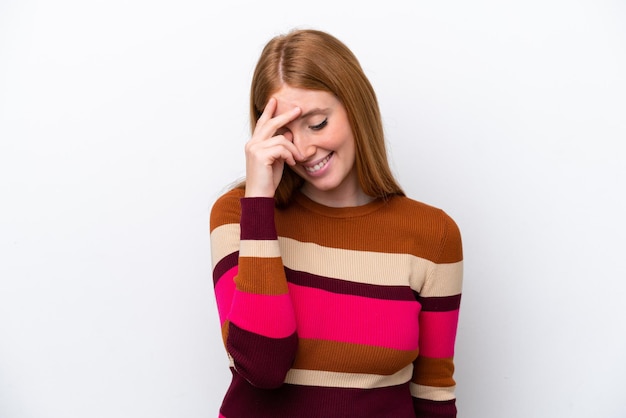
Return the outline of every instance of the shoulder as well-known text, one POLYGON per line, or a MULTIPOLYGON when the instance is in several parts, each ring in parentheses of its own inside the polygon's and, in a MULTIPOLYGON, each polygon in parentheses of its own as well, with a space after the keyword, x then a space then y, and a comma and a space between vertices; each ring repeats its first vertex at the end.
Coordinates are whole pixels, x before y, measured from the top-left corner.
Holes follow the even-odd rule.
POLYGON ((442 209, 405 196, 398 196, 391 199, 388 206, 391 212, 405 227, 418 234, 429 236, 428 240, 433 244, 438 243, 439 252, 436 256, 438 262, 454 262, 462 260, 462 243, 460 230, 454 219, 446 212, 442 209))
POLYGON ((222 225, 234 223, 239 223, 241 210, 240 200, 244 195, 244 190, 240 188, 234 188, 221 195, 214 203, 211 209, 210 216, 210 229, 211 231, 222 225))
POLYGON ((437 223, 451 223, 456 225, 453 219, 442 209, 414 199, 404 196, 395 196, 388 201, 388 209, 397 214, 397 216, 408 216, 412 218, 419 218, 422 220, 426 220, 437 223))

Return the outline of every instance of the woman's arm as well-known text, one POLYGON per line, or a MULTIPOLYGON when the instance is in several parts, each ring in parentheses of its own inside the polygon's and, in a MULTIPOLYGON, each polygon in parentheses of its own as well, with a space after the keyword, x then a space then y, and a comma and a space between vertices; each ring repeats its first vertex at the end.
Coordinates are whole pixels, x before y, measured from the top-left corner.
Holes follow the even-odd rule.
POLYGON ((262 388, 275 388, 281 385, 293 362, 297 346, 297 339, 294 313, 288 290, 274 223, 274 198, 243 198, 243 190, 232 190, 217 201, 212 208, 210 227, 214 286, 224 342, 233 366, 238 373, 253 385, 262 388))
POLYGON ((418 298, 422 306, 419 320, 420 334, 420 353, 414 364, 414 371, 411 389, 416 416, 422 418, 455 418, 457 413, 455 393, 454 366, 453 359, 461 296, 462 280, 462 247, 459 229, 452 219, 442 212, 444 223, 441 245, 438 259, 434 261, 418 298))

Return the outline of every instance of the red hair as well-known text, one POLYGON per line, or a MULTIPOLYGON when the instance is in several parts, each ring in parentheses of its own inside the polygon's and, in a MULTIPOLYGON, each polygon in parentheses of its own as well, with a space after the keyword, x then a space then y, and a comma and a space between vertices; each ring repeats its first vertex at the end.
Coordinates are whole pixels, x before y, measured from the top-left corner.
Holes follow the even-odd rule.
MULTIPOLYGON (((345 107, 355 141, 356 155, 355 163, 360 186, 367 195, 378 198, 387 198, 393 195, 405 195, 392 174, 388 162, 381 116, 375 92, 355 56, 346 45, 331 35, 317 30, 296 30, 284 35, 278 36, 270 40, 263 49, 252 78, 250 100, 250 121, 253 130, 265 106, 273 94, 285 84, 295 88, 326 91, 336 96, 345 107)), ((285 165, 284 173, 275 194, 276 205, 280 207, 288 205, 295 191, 302 187, 303 181, 289 166, 285 165)))

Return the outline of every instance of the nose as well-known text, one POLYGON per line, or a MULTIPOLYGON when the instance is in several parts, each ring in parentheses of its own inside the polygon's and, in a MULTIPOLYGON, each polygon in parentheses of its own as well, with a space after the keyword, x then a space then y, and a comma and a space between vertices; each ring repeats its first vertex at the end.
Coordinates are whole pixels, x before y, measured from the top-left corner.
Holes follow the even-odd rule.
POLYGON ((309 141, 305 134, 300 133, 298 134, 293 133, 293 142, 296 147, 303 157, 300 161, 304 162, 314 156, 316 152, 316 146, 309 141))

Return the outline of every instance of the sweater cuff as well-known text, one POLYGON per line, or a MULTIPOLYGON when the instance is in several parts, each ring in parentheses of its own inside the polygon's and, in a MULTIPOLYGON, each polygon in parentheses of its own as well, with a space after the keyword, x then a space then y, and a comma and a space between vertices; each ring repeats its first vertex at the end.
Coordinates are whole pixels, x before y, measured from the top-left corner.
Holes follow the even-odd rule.
POLYGON ((274 199, 265 197, 252 197, 248 198, 241 198, 241 216, 240 225, 241 231, 240 240, 277 240, 277 234, 274 219, 274 199))

